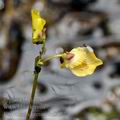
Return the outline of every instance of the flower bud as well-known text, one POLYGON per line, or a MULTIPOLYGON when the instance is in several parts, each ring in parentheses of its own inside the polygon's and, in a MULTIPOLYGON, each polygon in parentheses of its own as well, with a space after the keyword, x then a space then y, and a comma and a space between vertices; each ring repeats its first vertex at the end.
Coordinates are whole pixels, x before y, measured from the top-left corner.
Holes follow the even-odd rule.
POLYGON ((44 27, 46 23, 46 22, 43 18, 42 19, 38 10, 33 9, 31 12, 32 16, 32 43, 35 44, 39 44, 43 43, 43 40, 46 39, 46 34, 45 33, 46 29, 44 27))

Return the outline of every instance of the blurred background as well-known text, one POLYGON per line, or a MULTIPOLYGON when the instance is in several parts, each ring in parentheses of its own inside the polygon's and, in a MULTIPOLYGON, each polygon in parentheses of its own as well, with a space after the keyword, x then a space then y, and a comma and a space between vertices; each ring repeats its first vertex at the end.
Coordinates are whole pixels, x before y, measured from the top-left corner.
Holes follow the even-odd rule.
POLYGON ((83 44, 90 45, 95 51, 98 57, 102 59, 104 62, 103 66, 98 67, 96 71, 93 75, 82 78, 75 77, 70 71, 64 69, 60 69, 58 59, 53 60, 46 64, 46 65, 42 70, 37 88, 33 109, 31 117, 31 120, 120 120, 120 48, 120 0, 0 0, 0 120, 24 120, 27 112, 29 100, 31 92, 33 75, 34 65, 34 59, 39 52, 40 46, 33 45, 31 41, 32 37, 31 18, 31 9, 35 8, 40 11, 41 15, 47 20, 47 31, 46 56, 58 53, 64 50, 68 51, 75 47, 83 46, 83 44))

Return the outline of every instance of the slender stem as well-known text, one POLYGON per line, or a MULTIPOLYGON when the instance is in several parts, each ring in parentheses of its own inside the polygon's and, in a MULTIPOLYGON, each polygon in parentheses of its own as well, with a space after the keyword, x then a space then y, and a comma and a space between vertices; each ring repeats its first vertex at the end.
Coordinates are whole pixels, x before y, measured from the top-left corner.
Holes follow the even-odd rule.
MULTIPOLYGON (((34 99, 37 86, 38 82, 38 78, 40 70, 39 72, 35 70, 34 74, 34 78, 32 90, 30 101, 28 110, 26 118, 26 120, 30 120, 30 117, 32 110, 34 99)), ((46 39, 45 41, 45 38, 43 41, 42 48, 41 48, 39 57, 41 60, 43 53, 44 55, 45 49, 46 39)), ((36 69, 36 64, 38 60, 37 58, 35 61, 35 67, 36 69)), ((37 66, 39 70, 41 69, 40 66, 37 66)))
POLYGON ((42 49, 41 47, 40 54, 40 58, 41 58, 45 51, 46 40, 43 40, 42 49))
POLYGON ((65 54, 61 53, 63 54, 52 55, 47 58, 43 60, 43 64, 44 63, 50 60, 55 58, 59 58, 63 56, 65 54))
POLYGON ((26 120, 30 120, 30 117, 32 110, 34 100, 36 88, 37 88, 38 81, 38 77, 41 69, 41 65, 39 65, 37 64, 39 59, 41 59, 43 63, 44 66, 44 63, 54 58, 58 58, 63 56, 65 54, 60 54, 49 56, 48 58, 44 59, 42 59, 42 56, 45 52, 45 48, 46 40, 44 39, 41 50, 40 51, 40 55, 37 57, 36 58, 35 63, 35 67, 34 78, 32 90, 30 101, 28 110, 26 118, 26 120))
POLYGON ((32 90, 30 101, 28 110, 26 118, 26 120, 30 120, 30 117, 32 110, 34 99, 35 93, 37 86, 38 79, 39 73, 34 72, 34 78, 32 90))

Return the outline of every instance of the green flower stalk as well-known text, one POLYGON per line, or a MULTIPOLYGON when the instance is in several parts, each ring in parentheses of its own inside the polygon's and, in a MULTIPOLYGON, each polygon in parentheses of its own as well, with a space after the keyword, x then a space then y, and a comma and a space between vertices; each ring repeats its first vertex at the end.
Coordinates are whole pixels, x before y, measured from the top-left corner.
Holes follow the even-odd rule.
POLYGON ((30 120, 30 116, 32 111, 33 104, 36 90, 38 82, 38 77, 41 70, 41 66, 40 62, 38 66, 38 61, 42 59, 42 55, 44 54, 45 50, 46 37, 45 36, 45 29, 44 27, 46 23, 46 21, 40 17, 40 15, 38 11, 33 9, 31 12, 32 16, 32 31, 33 29, 32 38, 32 43, 34 44, 38 44, 36 45, 41 44, 42 44, 42 47, 40 51, 40 54, 36 57, 34 67, 34 78, 32 90, 30 101, 28 110, 26 118, 26 120, 30 120))

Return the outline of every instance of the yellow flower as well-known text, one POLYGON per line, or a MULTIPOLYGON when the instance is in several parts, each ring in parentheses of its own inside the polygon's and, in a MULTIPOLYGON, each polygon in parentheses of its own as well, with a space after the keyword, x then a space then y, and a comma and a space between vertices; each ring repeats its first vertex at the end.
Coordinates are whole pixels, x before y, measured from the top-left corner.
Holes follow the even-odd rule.
POLYGON ((63 63, 61 65, 62 68, 66 67, 67 68, 75 75, 81 77, 85 76, 90 75, 95 71, 96 67, 103 64, 102 60, 98 59, 95 55, 93 49, 89 46, 85 46, 87 47, 80 47, 72 49, 71 51, 66 53, 63 58, 63 63))
POLYGON ((33 9, 31 12, 32 16, 32 32, 33 30, 32 35, 32 40, 33 44, 38 44, 42 42, 43 37, 45 37, 45 31, 44 27, 46 23, 46 21, 42 18, 41 17, 38 10, 33 9))

